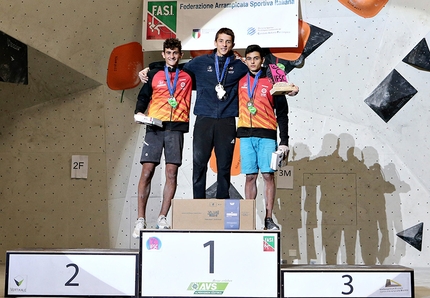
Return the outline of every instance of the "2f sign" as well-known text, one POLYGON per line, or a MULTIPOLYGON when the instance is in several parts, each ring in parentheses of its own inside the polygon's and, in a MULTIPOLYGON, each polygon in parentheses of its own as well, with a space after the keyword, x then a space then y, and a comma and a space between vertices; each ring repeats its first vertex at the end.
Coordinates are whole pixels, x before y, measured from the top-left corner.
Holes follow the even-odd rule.
POLYGON ((85 163, 86 162, 80 161, 75 161, 73 164, 73 169, 78 170, 82 169, 83 167, 84 169, 85 163))
POLYGON ((278 170, 277 181, 277 188, 286 189, 293 189, 293 179, 294 175, 293 174, 294 170, 293 166, 285 166, 278 170))
POLYGON ((72 157, 71 172, 71 178, 81 178, 86 179, 88 175, 88 156, 82 155, 73 155, 72 157))

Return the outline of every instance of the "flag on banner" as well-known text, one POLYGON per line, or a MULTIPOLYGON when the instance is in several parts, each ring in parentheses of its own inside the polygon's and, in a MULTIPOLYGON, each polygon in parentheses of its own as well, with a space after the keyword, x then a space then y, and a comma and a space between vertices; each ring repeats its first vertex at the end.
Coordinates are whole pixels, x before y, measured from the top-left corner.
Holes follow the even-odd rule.
POLYGON ((201 34, 200 33, 200 29, 193 29, 193 35, 192 33, 193 38, 197 39, 200 38, 201 34))

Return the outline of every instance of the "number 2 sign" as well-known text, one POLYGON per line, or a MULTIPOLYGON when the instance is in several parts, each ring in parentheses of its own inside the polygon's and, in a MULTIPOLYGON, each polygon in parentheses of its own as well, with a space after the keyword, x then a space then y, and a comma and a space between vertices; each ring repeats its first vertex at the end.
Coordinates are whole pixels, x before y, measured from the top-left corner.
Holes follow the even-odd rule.
POLYGON ((38 250, 33 252, 7 252, 7 266, 5 292, 9 296, 85 296, 136 297, 138 284, 136 276, 138 259, 138 253, 119 253, 108 251, 89 250, 84 252, 38 250))

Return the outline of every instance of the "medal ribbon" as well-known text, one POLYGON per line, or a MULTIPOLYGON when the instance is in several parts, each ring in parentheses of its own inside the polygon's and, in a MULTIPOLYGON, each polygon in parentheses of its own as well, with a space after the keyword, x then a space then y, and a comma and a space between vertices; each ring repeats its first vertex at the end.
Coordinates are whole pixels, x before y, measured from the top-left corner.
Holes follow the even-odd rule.
POLYGON ((221 76, 220 77, 219 64, 218 56, 215 53, 215 67, 217 79, 219 84, 220 84, 223 79, 225 72, 228 67, 228 65, 230 61, 230 57, 227 57, 227 58, 224 65, 223 70, 221 74, 221 76))
POLYGON ((176 68, 175 78, 174 76, 173 87, 171 84, 171 78, 169 74, 168 67, 166 64, 164 68, 167 84, 167 86, 171 97, 174 97, 174 94, 176 90, 176 87, 179 74, 179 70, 180 69, 176 68))
POLYGON ((259 77, 261 74, 261 69, 260 69, 255 76, 254 81, 252 86, 252 90, 250 87, 251 83, 250 82, 250 75, 248 72, 247 79, 247 87, 248 95, 251 101, 253 101, 253 97, 254 95, 255 89, 257 85, 259 77))

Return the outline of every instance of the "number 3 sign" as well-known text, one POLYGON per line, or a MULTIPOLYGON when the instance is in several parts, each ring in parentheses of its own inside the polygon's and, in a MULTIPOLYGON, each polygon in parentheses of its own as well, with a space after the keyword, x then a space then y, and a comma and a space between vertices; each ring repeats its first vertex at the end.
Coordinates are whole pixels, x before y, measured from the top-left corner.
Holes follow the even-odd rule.
POLYGON ((397 266, 352 266, 339 266, 321 265, 319 266, 288 266, 280 271, 284 272, 282 276, 284 293, 282 297, 296 298, 303 297, 328 297, 332 298, 341 297, 355 297, 359 298, 364 297, 413 297, 413 279, 412 275, 413 271, 409 268, 397 266))

